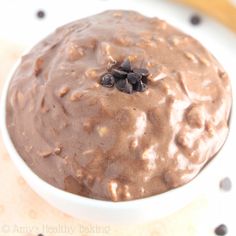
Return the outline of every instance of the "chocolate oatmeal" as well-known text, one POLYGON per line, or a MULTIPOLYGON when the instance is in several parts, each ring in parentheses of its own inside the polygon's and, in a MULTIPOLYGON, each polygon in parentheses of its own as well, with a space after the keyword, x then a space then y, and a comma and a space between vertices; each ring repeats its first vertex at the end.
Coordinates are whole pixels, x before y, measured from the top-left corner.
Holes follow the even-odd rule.
POLYGON ((61 189, 86 197, 114 201, 122 201, 142 198, 161 193, 185 184, 195 177, 208 161, 219 151, 226 139, 232 99, 230 83, 227 74, 213 56, 196 40, 157 18, 149 18, 133 11, 107 11, 100 14, 76 21, 61 27, 38 44, 24 57, 13 75, 9 88, 7 100, 7 126, 12 140, 18 152, 27 164, 36 174, 49 183, 61 189))

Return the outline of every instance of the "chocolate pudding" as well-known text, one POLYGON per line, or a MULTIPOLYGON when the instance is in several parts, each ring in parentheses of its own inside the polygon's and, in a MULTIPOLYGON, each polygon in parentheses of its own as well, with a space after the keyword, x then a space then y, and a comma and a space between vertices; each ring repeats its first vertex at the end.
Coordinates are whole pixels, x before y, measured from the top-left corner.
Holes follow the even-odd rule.
POLYGON ((35 173, 50 184, 66 191, 91 198, 115 201, 138 199, 162 193, 187 183, 197 175, 205 165, 219 150, 225 141, 229 129, 228 124, 232 100, 231 87, 227 74, 214 57, 196 40, 157 18, 149 18, 132 11, 107 11, 100 14, 76 21, 61 27, 38 44, 26 55, 22 59, 12 78, 8 91, 7 104, 7 127, 16 149, 27 164, 35 173))

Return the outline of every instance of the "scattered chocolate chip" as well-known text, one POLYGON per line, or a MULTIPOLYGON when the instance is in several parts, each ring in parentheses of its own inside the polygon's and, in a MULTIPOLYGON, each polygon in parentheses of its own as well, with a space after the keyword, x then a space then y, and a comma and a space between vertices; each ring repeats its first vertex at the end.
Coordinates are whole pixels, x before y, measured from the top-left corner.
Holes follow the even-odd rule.
POLYGON ((135 73, 141 74, 143 77, 147 77, 149 75, 149 71, 147 69, 143 68, 134 68, 133 71, 135 73))
POLYGON ((102 86, 106 87, 110 87, 109 88, 114 86, 115 80, 113 76, 113 75, 108 73, 108 74, 103 75, 103 77, 102 77, 100 82, 102 86))
POLYGON ((44 18, 46 14, 45 13, 43 10, 38 10, 36 14, 36 16, 40 19, 44 18))
POLYGON ((127 72, 117 69, 112 69, 112 74, 115 78, 117 80, 121 79, 125 79, 127 76, 127 72))
POLYGON ((223 224, 219 225, 217 228, 216 226, 215 233, 215 234, 219 236, 223 236, 227 234, 228 232, 227 226, 223 224))
POLYGON ((39 234, 36 236, 45 236, 43 234, 39 234))
POLYGON ((219 186, 220 186, 220 190, 221 189, 224 191, 230 191, 232 187, 232 183, 230 179, 230 178, 227 177, 221 180, 219 186))
POLYGON ((195 14, 191 16, 190 19, 190 23, 193 25, 199 25, 202 21, 201 17, 199 15, 195 14))
POLYGON ((134 90, 139 92, 143 92, 147 89, 147 85, 142 82, 143 81, 138 81, 134 86, 134 90))
POLYGON ((135 84, 142 79, 142 75, 137 73, 132 72, 128 74, 127 78, 129 83, 134 84, 135 84))
POLYGON ((127 59, 120 65, 120 69, 126 72, 131 72, 131 64, 129 59, 127 59))
POLYGON ((131 84, 126 80, 128 79, 123 79, 125 80, 121 80, 117 81, 116 85, 117 89, 123 92, 125 92, 131 94, 133 92, 133 88, 131 84))

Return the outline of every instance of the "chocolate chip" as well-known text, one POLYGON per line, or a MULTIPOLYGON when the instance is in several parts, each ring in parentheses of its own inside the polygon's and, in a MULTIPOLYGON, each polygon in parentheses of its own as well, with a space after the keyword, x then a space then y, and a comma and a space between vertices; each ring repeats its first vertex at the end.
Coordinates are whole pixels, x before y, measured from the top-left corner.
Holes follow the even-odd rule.
POLYGON ((125 79, 127 76, 127 72, 117 69, 112 69, 112 74, 115 78, 117 80, 121 79, 125 79))
POLYGON ((120 69, 126 72, 131 72, 131 64, 129 59, 127 59, 120 65, 120 69))
POLYGON ((37 10, 36 16, 40 19, 41 19, 45 17, 45 12, 43 10, 39 10, 38 12, 37 10))
POLYGON ((215 230, 215 234, 219 236, 223 236, 227 234, 228 232, 227 226, 223 224, 219 225, 215 230))
POLYGON ((193 25, 199 25, 202 21, 201 17, 198 15, 195 14, 191 16, 190 19, 190 23, 193 25))
POLYGON ((38 234, 38 236, 45 236, 42 234, 38 234))
POLYGON ((142 75, 140 74, 131 72, 131 73, 128 74, 127 78, 129 83, 134 84, 135 84, 142 79, 142 75))
POLYGON ((109 74, 105 74, 102 78, 101 77, 100 84, 105 87, 109 87, 109 88, 114 86, 115 80, 113 76, 114 75, 107 73, 109 74))
POLYGON ((127 82, 126 87, 124 91, 125 92, 129 94, 131 94, 133 92, 133 88, 131 84, 127 82))
POLYGON ((225 191, 230 191, 232 187, 232 183, 230 179, 227 177, 221 180, 219 186, 221 187, 219 188, 225 191))
POLYGON ((138 73, 142 75, 143 77, 147 77, 149 75, 149 71, 147 69, 143 68, 134 68, 133 71, 134 73, 138 73))
POLYGON ((123 79, 118 81, 117 80, 116 84, 115 84, 117 88, 121 91, 123 91, 126 85, 126 80, 123 79))
POLYGON ((138 81, 134 86, 134 90, 139 92, 143 92, 147 89, 147 85, 141 81, 138 81))
POLYGON ((111 87, 115 84, 116 88, 120 91, 131 94, 133 91, 142 92, 146 90, 147 88, 147 82, 148 82, 147 78, 149 74, 148 70, 144 68, 134 68, 132 71, 132 66, 130 61, 131 60, 127 59, 121 63, 119 67, 109 69, 110 72, 102 76, 100 82, 103 86, 107 87, 111 87))
POLYGON ((117 81, 116 86, 117 89, 123 92, 125 92, 131 94, 133 92, 133 88, 131 84, 126 80, 128 79, 124 79, 117 81))
POLYGON ((146 76, 145 78, 143 75, 142 79, 141 79, 144 84, 147 84, 148 80, 146 76))

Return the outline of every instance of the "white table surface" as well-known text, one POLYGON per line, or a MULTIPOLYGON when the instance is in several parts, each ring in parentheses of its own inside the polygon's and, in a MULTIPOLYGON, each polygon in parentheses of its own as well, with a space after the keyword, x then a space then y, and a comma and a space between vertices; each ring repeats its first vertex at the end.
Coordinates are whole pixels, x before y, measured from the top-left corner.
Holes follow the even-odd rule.
MULTIPOLYGON (((96 13, 108 9, 130 9, 137 10, 146 15, 151 16, 157 16, 180 28, 184 31, 193 36, 203 43, 217 58, 225 68, 230 75, 234 94, 236 91, 236 35, 206 16, 202 15, 203 19, 203 23, 197 26, 192 26, 189 22, 189 17, 196 11, 178 4, 174 4, 169 1, 159 0, 88 0, 84 1, 74 0, 68 0, 52 1, 42 0, 38 1, 34 0, 0 0, 0 37, 10 41, 30 47, 57 27, 70 21, 96 13), (36 16, 37 10, 44 10, 46 14, 45 18, 39 20, 36 16)), ((219 190, 213 193, 209 193, 209 197, 211 202, 209 219, 207 223, 212 229, 220 223, 225 223, 229 228, 229 235, 236 236, 236 213, 236 194, 235 190, 236 176, 236 156, 234 148, 236 140, 235 118, 232 118, 231 132, 225 146, 220 154, 224 155, 225 161, 224 165, 218 168, 221 177, 227 176, 231 178, 233 184, 233 188, 229 193, 225 193, 219 190)), ((218 186, 219 176, 216 176, 215 184, 218 186)), ((205 236, 205 232, 199 232, 199 235, 205 236)), ((233 110, 236 110, 236 104, 234 101, 233 110)))

